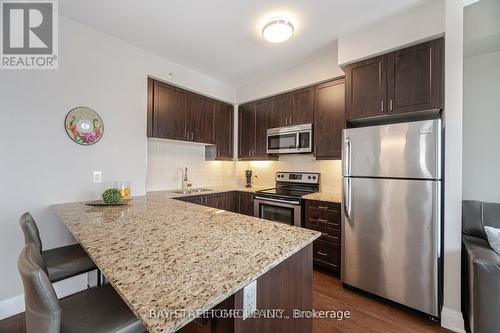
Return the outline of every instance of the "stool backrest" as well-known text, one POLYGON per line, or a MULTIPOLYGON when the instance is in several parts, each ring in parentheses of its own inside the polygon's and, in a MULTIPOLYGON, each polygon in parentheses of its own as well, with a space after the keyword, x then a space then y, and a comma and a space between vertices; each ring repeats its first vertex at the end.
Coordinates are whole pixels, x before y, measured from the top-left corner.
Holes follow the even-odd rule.
POLYGON ((59 333, 61 324, 61 309, 58 298, 52 285, 43 267, 45 266, 44 261, 36 245, 32 243, 28 243, 22 250, 18 260, 18 267, 22 280, 24 289, 26 329, 27 333, 36 332, 59 333))
POLYGON ((19 223, 22 229, 24 236, 25 240, 25 244, 34 243, 41 253, 42 249, 42 244, 38 228, 32 216, 29 212, 25 212, 20 218, 19 223))

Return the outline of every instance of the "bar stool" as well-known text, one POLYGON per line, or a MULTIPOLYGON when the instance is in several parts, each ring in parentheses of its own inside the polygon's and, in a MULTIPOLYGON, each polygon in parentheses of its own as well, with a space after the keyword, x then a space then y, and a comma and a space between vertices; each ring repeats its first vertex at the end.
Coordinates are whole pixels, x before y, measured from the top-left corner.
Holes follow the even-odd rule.
POLYGON ((55 282, 93 270, 97 269, 96 265, 90 258, 82 247, 78 244, 69 245, 44 251, 42 251, 42 244, 38 228, 32 216, 28 211, 21 216, 19 222, 23 232, 25 240, 25 244, 33 243, 39 251, 43 259, 46 266, 44 267, 51 282, 55 282))
POLYGON ((78 293, 59 300, 44 268, 43 259, 35 244, 31 243, 23 248, 18 260, 18 268, 24 286, 26 331, 28 333, 36 332, 57 333, 62 332, 81 333, 85 332, 102 333, 109 333, 113 332, 128 333, 145 332, 145 329, 116 292, 109 284, 102 287, 87 289, 78 293))

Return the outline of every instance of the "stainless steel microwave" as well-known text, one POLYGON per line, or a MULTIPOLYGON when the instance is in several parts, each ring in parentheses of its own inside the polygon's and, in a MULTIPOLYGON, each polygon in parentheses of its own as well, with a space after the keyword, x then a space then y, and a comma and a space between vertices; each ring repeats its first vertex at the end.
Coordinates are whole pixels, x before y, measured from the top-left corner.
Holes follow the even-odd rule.
POLYGON ((268 129, 267 132, 267 153, 272 154, 299 153, 308 153, 312 152, 312 124, 302 124, 304 125, 291 126, 268 129))

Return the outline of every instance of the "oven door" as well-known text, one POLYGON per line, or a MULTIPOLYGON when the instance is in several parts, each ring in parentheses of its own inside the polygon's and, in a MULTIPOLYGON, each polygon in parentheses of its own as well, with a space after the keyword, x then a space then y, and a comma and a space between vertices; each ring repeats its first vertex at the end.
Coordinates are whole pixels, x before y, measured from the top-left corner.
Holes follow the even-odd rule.
POLYGON ((290 225, 301 227, 301 203, 299 199, 295 201, 291 201, 272 198, 268 198, 257 196, 255 196, 254 205, 254 216, 265 219, 290 225))

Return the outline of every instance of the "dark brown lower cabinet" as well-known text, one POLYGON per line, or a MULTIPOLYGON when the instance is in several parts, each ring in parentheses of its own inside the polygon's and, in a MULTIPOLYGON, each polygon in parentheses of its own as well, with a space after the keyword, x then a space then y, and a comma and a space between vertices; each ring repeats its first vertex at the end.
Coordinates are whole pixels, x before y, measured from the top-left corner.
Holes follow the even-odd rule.
POLYGON ((199 195, 194 195, 190 196, 180 197, 176 198, 176 199, 181 201, 198 204, 202 204, 201 200, 201 196, 199 195))
MULTIPOLYGON (((291 333, 312 333, 313 325, 311 316, 293 316, 295 310, 311 311, 313 299, 312 278, 312 269, 311 265, 312 253, 311 244, 304 248, 264 274, 257 279, 257 302, 258 310, 263 311, 274 309, 283 310, 283 316, 276 318, 255 317, 246 319, 238 318, 221 318, 220 312, 207 312, 203 318, 198 318, 180 329, 179 333, 253 333, 257 332, 262 333, 284 332, 291 333)), ((243 290, 239 290, 213 309, 229 312, 234 309, 243 310, 243 290)))
POLYGON ((250 216, 254 216, 254 194, 250 192, 229 191, 231 192, 225 192, 200 195, 193 195, 175 198, 178 200, 202 205, 214 208, 228 211, 250 216))
POLYGON ((206 206, 223 210, 235 212, 235 206, 236 202, 235 197, 235 192, 222 192, 224 193, 219 193, 204 195, 202 197, 202 204, 206 206))
POLYGON ((311 229, 322 232, 322 236, 313 242, 313 262, 315 267, 330 271, 336 273, 340 273, 341 261, 341 207, 340 203, 336 203, 310 200, 305 200, 305 227, 311 229))
POLYGON ((238 212, 241 214, 250 216, 254 216, 254 193, 248 192, 238 192, 239 207, 238 212))

